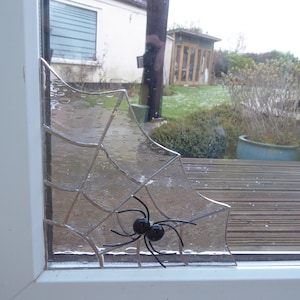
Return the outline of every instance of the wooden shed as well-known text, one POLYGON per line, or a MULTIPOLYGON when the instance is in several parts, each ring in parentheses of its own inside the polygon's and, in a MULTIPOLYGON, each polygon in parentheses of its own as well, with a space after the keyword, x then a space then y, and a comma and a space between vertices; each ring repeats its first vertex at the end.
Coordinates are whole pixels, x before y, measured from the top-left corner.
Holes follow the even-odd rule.
POLYGON ((171 84, 184 85, 197 85, 212 84, 212 70, 214 50, 214 43, 221 41, 221 39, 205 34, 183 29, 175 29, 168 31, 168 34, 174 38, 173 51, 170 78, 171 84))

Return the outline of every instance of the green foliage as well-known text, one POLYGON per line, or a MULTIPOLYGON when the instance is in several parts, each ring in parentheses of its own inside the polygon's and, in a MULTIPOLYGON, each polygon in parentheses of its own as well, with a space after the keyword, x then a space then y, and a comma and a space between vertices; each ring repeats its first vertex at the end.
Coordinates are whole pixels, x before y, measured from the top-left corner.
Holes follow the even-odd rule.
POLYGON ((300 95, 300 62, 287 61, 283 58, 274 60, 268 60, 264 63, 250 65, 242 68, 234 68, 224 76, 224 83, 231 97, 232 102, 242 117, 242 122, 245 132, 249 139, 260 142, 284 145, 294 144, 298 138, 297 118, 296 118, 300 95))
POLYGON ((217 118, 219 124, 223 129, 225 133, 226 141, 226 151, 225 158, 232 159, 236 158, 236 149, 237 145, 238 137, 244 133, 243 123, 239 112, 233 105, 228 103, 226 103, 213 107, 210 111, 211 114, 217 118))
POLYGON ((254 62, 253 58, 242 55, 239 54, 235 52, 221 51, 217 51, 216 53, 215 51, 214 62, 214 72, 216 77, 218 78, 222 77, 223 73, 227 74, 230 69, 237 67, 242 68, 242 67, 246 67, 248 65, 252 65, 254 62))
POLYGON ((267 60, 283 60, 286 62, 297 62, 298 60, 292 53, 288 52, 286 53, 274 50, 270 52, 262 53, 249 53, 239 54, 236 52, 231 52, 226 50, 224 51, 216 51, 214 58, 214 73, 217 78, 221 78, 223 72, 225 75, 231 68, 236 67, 240 67, 238 68, 244 67, 247 65, 251 65, 253 62, 257 64, 262 63, 266 63, 267 60))
POLYGON ((228 51, 224 51, 218 50, 220 51, 215 51, 214 56, 214 74, 217 78, 221 78, 223 73, 226 74, 227 74, 229 65, 229 62, 228 51))
MULTIPOLYGON (((182 118, 194 111, 203 108, 208 109, 216 105, 226 102, 230 102, 230 98, 228 94, 221 85, 217 85, 211 86, 206 85, 204 86, 191 87, 183 86, 169 86, 165 88, 163 93, 162 108, 162 116, 164 119, 171 120, 182 118)), ((138 92, 134 94, 130 93, 130 103, 139 103, 139 97, 138 92)))
POLYGON ((98 98, 96 97, 91 96, 84 98, 84 102, 85 100, 89 105, 89 106, 93 107, 98 104, 98 98))
POLYGON ((231 69, 236 67, 241 68, 248 66, 248 65, 251 66, 254 62, 252 58, 246 57, 242 55, 240 55, 236 53, 233 52, 228 54, 228 70, 232 70, 231 69))
POLYGON ((214 106, 225 102, 229 102, 230 100, 228 93, 220 86, 199 86, 195 87, 175 86, 170 86, 170 96, 163 96, 162 107, 162 115, 164 119, 173 120, 183 118, 196 110, 203 109, 208 109, 214 106))
POLYGON ((287 62, 297 62, 298 59, 291 53, 289 52, 285 53, 280 51, 274 50, 273 51, 264 53, 246 53, 242 55, 245 57, 252 58, 255 63, 264 63, 268 60, 277 60, 282 59, 287 62))
POLYGON ((149 134, 152 139, 168 148, 178 152, 184 157, 220 158, 224 157, 226 147, 226 143, 222 128, 218 124, 217 120, 218 119, 205 110, 201 110, 188 115, 186 118, 175 121, 169 121, 168 123, 164 124, 157 128, 151 130, 149 134))
POLYGON ((171 88, 169 87, 171 86, 165 86, 163 90, 163 96, 172 96, 174 94, 171 88))

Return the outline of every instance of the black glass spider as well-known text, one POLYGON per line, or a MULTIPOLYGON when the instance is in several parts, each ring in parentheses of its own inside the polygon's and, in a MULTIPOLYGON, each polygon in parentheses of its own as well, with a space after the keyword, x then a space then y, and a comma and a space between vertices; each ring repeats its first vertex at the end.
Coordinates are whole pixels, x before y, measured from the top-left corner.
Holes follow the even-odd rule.
POLYGON ((109 244, 105 244, 104 247, 118 247, 126 245, 136 241, 143 235, 144 241, 146 246, 148 250, 151 254, 162 267, 166 267, 158 258, 155 253, 160 254, 160 252, 154 249, 152 242, 159 241, 164 235, 165 231, 163 227, 167 227, 172 229, 176 234, 183 248, 184 246, 183 241, 179 233, 174 225, 168 224, 168 222, 175 223, 184 223, 188 224, 197 225, 195 223, 188 221, 173 219, 168 219, 155 222, 150 222, 150 215, 149 210, 145 203, 137 197, 134 196, 132 197, 142 204, 146 211, 146 214, 143 210, 132 208, 134 209, 130 209, 118 211, 118 213, 132 212, 133 211, 141 213, 143 216, 142 218, 138 218, 134 221, 133 226, 133 230, 134 232, 130 234, 126 233, 120 233, 114 230, 110 230, 115 234, 126 237, 131 237, 130 241, 122 243, 109 244))

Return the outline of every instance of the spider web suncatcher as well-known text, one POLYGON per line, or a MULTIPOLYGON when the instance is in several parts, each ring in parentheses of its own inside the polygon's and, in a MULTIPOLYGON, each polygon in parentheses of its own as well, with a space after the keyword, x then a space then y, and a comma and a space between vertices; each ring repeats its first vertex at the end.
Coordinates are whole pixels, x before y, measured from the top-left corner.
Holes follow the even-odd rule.
POLYGON ((51 109, 47 109, 47 105, 42 105, 44 118, 42 126, 45 138, 44 161, 45 211, 45 232, 48 251, 47 264, 48 268, 59 267, 139 267, 197 265, 235 265, 235 261, 226 244, 226 232, 230 206, 209 199, 193 190, 185 175, 179 154, 160 145, 151 140, 145 130, 145 125, 139 124, 134 114, 126 91, 122 89, 102 92, 89 92, 81 91, 70 86, 42 59, 41 66, 42 82, 50 84, 50 100, 51 109), (141 218, 149 219, 149 226, 160 223, 164 230, 163 237, 156 241, 149 240, 149 231, 141 234, 134 232, 133 227, 134 221, 141 218), (76 261, 76 264, 58 264, 62 256, 64 260, 76 261))

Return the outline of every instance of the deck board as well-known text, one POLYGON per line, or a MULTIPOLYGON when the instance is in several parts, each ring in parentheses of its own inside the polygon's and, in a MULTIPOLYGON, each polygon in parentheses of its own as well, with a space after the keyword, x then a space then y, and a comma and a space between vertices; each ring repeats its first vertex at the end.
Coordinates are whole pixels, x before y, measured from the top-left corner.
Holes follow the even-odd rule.
POLYGON ((208 197, 229 204, 231 209, 228 226, 227 237, 228 244, 233 251, 253 250, 280 251, 300 251, 300 162, 249 161, 245 160, 225 160, 211 159, 183 158, 182 161, 187 177, 194 189, 208 197))

